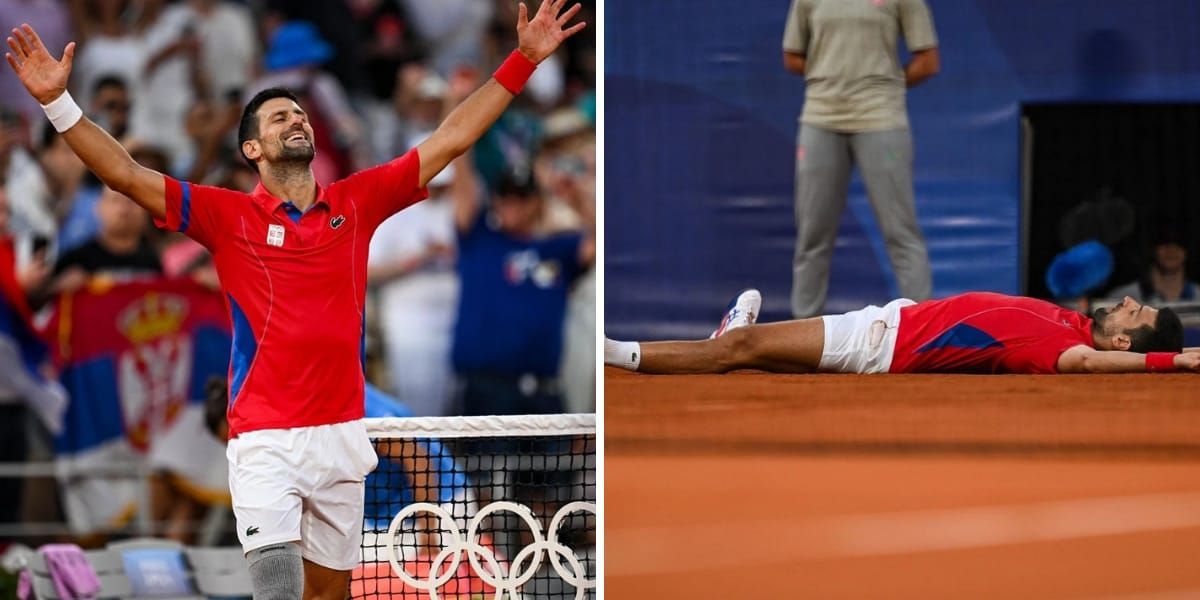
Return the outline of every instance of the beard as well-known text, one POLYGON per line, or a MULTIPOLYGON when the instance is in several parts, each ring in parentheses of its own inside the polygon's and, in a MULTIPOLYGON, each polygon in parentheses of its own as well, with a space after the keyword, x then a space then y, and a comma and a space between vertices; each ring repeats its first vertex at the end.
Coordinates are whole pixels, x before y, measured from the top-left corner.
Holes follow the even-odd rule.
POLYGON ((1100 307, 1094 310, 1092 315, 1093 321, 1092 329, 1094 333, 1103 335, 1105 332, 1105 325, 1110 312, 1108 309, 1100 307))
POLYGON ((315 156, 315 144, 305 135, 305 139, 303 143, 288 143, 287 138, 295 134, 295 129, 282 135, 279 139, 279 152, 275 162, 286 163, 302 163, 306 165, 312 161, 315 156))

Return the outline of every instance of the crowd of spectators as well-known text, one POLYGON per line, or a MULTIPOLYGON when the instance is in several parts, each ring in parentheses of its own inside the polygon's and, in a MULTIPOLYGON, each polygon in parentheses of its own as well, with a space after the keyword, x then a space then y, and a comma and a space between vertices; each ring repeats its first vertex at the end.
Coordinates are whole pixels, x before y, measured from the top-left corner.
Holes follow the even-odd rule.
MULTIPOLYGON (((318 150, 313 169, 322 185, 399 155, 428 136, 448 110, 478 86, 515 46, 516 3, 506 0, 0 0, 5 27, 31 23, 55 56, 72 40, 78 43, 70 90, 91 119, 121 141, 139 163, 181 179, 249 192, 259 181, 236 147, 236 127, 245 101, 258 91, 275 85, 293 89, 311 118, 318 150)), ((430 182, 430 198, 385 222, 371 243, 368 378, 410 406, 416 415, 594 411, 594 334, 595 92, 595 31, 590 27, 541 65, 522 95, 478 145, 430 182)), ((0 72, 0 197, 6 198, 7 224, 18 282, 32 310, 51 310, 54 298, 102 278, 114 283, 160 277, 190 277, 216 290, 216 274, 203 248, 182 236, 155 230, 146 214, 125 196, 106 188, 86 170, 7 67, 0 72)), ((595 23, 595 2, 585 2, 579 19, 595 23)), ((29 456, 46 459, 46 442, 29 456)))

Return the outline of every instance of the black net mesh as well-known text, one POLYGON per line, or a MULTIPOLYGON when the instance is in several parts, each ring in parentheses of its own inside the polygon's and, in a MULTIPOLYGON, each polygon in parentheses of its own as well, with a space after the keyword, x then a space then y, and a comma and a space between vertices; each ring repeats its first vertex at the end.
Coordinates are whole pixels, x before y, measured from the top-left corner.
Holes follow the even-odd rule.
POLYGON ((362 562, 352 575, 351 594, 353 598, 392 599, 461 598, 594 598, 596 565, 596 440, 594 434, 444 438, 372 434, 380 464, 366 481, 362 562))

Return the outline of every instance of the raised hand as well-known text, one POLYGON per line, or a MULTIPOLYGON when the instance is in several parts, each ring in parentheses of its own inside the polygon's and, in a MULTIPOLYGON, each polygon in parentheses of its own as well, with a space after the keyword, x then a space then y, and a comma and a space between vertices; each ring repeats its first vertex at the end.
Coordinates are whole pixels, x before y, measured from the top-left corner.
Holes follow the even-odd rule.
POLYGON ((567 28, 563 29, 573 16, 581 9, 581 5, 577 3, 563 13, 562 9, 567 0, 543 0, 533 20, 528 19, 526 3, 522 2, 518 9, 517 31, 518 35, 518 51, 535 64, 539 63, 554 52, 564 40, 584 28, 587 23, 581 22, 567 28))
POLYGON ((30 25, 24 23, 20 29, 15 28, 11 30, 12 35, 6 40, 11 51, 4 56, 30 94, 42 104, 48 104, 60 96, 66 90, 75 50, 75 43, 71 42, 66 46, 62 60, 57 60, 52 57, 35 31, 30 25))

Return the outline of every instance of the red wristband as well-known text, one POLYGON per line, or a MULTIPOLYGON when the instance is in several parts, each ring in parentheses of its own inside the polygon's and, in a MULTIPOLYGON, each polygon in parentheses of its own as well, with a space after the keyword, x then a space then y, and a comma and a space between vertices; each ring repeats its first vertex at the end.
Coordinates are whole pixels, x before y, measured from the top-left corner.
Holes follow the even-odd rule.
POLYGON ((1151 373, 1160 372, 1172 372, 1176 370, 1174 362, 1174 358, 1179 353, 1167 352, 1152 352, 1147 353, 1145 363, 1146 371, 1151 373))
POLYGON ((515 49, 494 73, 493 77, 506 89, 514 95, 518 95, 538 65, 531 61, 515 49))

